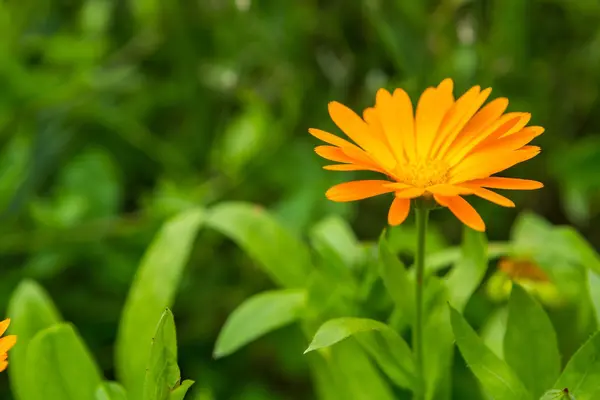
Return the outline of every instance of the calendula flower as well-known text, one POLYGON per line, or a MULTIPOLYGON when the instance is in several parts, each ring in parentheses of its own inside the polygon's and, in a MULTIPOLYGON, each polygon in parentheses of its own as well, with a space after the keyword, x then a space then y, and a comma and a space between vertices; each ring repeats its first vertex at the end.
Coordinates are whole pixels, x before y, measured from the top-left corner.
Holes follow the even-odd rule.
MULTIPOLYGON (((4 371, 8 365, 7 357, 8 359, 8 352, 15 344, 18 338, 14 335, 8 335, 0 338, 0 372, 4 371)), ((4 335, 10 323, 10 319, 6 319, 0 322, 0 336, 4 335)))
POLYGON ((494 301, 504 301, 509 297, 514 283, 521 285, 521 286, 545 305, 556 307, 563 305, 566 300, 557 287, 544 270, 535 262, 527 258, 517 258, 509 257, 499 260, 497 267, 498 269, 490 278, 487 284, 487 293, 494 301))
POLYGON ((383 88, 377 92, 375 106, 365 109, 362 118, 347 107, 337 102, 329 102, 329 113, 333 121, 354 143, 319 129, 308 129, 312 135, 329 144, 316 147, 315 151, 323 158, 337 163, 323 168, 338 171, 374 171, 385 175, 387 179, 351 181, 334 186, 325 193, 331 201, 343 202, 359 200, 387 193, 395 195, 388 214, 388 224, 398 225, 406 219, 410 209, 410 200, 421 196, 434 198, 437 203, 450 209, 458 219, 475 230, 484 231, 485 225, 479 214, 462 196, 474 195, 503 206, 515 207, 511 200, 489 189, 531 190, 543 187, 542 183, 530 180, 492 176, 539 154, 540 147, 527 145, 545 130, 541 126, 527 126, 531 116, 529 113, 513 112, 505 113, 508 103, 507 98, 497 98, 481 108, 491 92, 490 88, 483 90, 476 85, 455 101, 453 94, 453 81, 447 78, 437 86, 426 89, 419 100, 414 114, 410 98, 404 90, 396 89, 392 94, 383 88))

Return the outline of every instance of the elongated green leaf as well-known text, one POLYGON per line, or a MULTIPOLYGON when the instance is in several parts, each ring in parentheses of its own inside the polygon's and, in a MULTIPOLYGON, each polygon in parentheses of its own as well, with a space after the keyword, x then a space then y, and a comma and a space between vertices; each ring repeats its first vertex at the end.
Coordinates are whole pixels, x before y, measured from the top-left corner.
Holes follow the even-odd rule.
POLYGON ((556 333, 550 320, 540 305, 532 298, 516 283, 513 287, 509 304, 509 312, 504 342, 504 353, 507 364, 514 370, 531 394, 536 398, 542 395, 558 377, 560 372, 560 357, 556 333))
POLYGON ((450 303, 457 309, 462 311, 473 293, 479 285, 485 274, 487 267, 487 252, 486 254, 487 241, 484 233, 475 231, 465 226, 463 232, 463 240, 461 248, 461 257, 452 270, 446 281, 450 303))
POLYGON ((508 365, 501 360, 488 349, 467 322, 458 311, 451 307, 450 312, 451 322, 457 345, 463 357, 481 384, 484 391, 495 400, 526 400, 534 399, 508 365))
POLYGON ((199 209, 191 209, 176 216, 165 224, 155 238, 145 254, 128 295, 121 320, 117 342, 116 365, 118 375, 132 400, 141 399, 146 366, 149 358, 150 344, 158 322, 165 308, 171 306, 197 232, 203 220, 203 212, 199 209))
POLYGON ((386 240, 382 233, 379 242, 380 274, 385 286, 399 312, 407 316, 408 321, 412 321, 414 317, 415 302, 414 297, 414 287, 402 262, 392 253, 386 240))
POLYGON ((101 374, 86 346, 70 324, 60 323, 40 331, 29 343, 27 354, 28 376, 28 382, 31 387, 31 397, 27 399, 95 400, 95 394, 98 387, 102 382, 101 374))
POLYGON ((28 369, 26 359, 29 342, 38 332, 61 321, 61 318, 52 301, 43 289, 35 281, 25 280, 17 287, 10 300, 7 313, 11 318, 10 332, 18 336, 18 345, 11 350, 10 357, 10 379, 12 392, 18 399, 25 400, 32 398, 29 393, 32 388, 28 385, 28 369))
POLYGON ((593 306, 597 326, 600 326, 600 275, 595 272, 591 270, 587 270, 587 278, 588 290, 591 298, 591 302, 593 306))
POLYGON ((97 389, 95 395, 95 400, 127 400, 127 395, 125 390, 119 383, 107 381, 102 383, 97 389))
POLYGON ((243 303, 230 315, 218 337, 214 352, 214 357, 222 357, 230 354, 252 341, 269 332, 282 327, 298 319, 306 301, 306 297, 304 291, 293 289, 285 289, 260 293, 250 298, 243 303))
POLYGON ((568 389, 571 394, 578 400, 595 400, 600 398, 600 332, 597 332, 575 353, 568 363, 563 372, 553 387, 555 389, 568 389))
POLYGON ((414 389, 417 383, 411 351, 406 343, 402 339, 402 343, 398 348, 397 334, 390 334, 390 331, 382 332, 373 331, 369 332, 358 333, 354 337, 365 351, 375 362, 380 368, 390 379, 397 386, 408 389, 414 389))
POLYGON ((172 312, 167 308, 163 313, 161 317, 151 344, 149 359, 144 383, 143 394, 143 400, 167 400, 172 389, 178 385, 180 380, 180 371, 177 362, 177 351, 176 332, 174 318, 172 312))
POLYGON ((194 383, 194 381, 190 380, 184 380, 181 384, 172 390, 169 396, 168 400, 183 400, 189 389, 194 383))
POLYGON ((239 202, 232 202, 219 204, 211 209, 207 216, 206 224, 227 236, 234 241, 261 265, 274 282, 284 287, 291 288, 303 287, 308 277, 311 268, 310 255, 308 249, 304 244, 279 225, 265 210, 258 206, 239 202))
POLYGON ((378 321, 361 318, 337 318, 325 322, 318 330, 305 353, 315 350, 331 346, 342 341, 350 336, 354 336, 365 350, 380 366, 389 377, 399 386, 409 388, 414 387, 415 381, 414 361, 410 349, 401 336, 388 326, 378 321))
POLYGON ((337 399, 360 400, 369 400, 373 399, 382 400, 393 400, 396 398, 393 394, 389 386, 360 346, 356 343, 352 341, 344 341, 331 348, 325 349, 330 363, 330 367, 335 380, 335 385, 339 391, 337 399))
POLYGON ((339 256, 346 266, 353 266, 357 261, 360 256, 360 251, 359 244, 353 232, 347 222, 338 216, 331 216, 322 220, 314 226, 310 233, 313 240, 319 243, 326 244, 339 256))

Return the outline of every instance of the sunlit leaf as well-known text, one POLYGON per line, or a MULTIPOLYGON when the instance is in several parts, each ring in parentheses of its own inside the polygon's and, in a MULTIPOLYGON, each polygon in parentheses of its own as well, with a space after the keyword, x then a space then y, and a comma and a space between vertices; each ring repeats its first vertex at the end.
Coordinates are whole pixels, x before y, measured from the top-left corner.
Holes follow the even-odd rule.
POLYGON ((31 368, 26 365, 27 350, 30 340, 40 331, 60 322, 61 318, 52 301, 41 286, 34 281, 24 280, 15 290, 10 300, 7 313, 11 318, 10 332, 18 336, 18 345, 11 350, 10 357, 10 371, 9 376, 13 393, 20 399, 27 400, 32 396, 28 394, 32 389, 28 383, 28 372, 31 368))
POLYGON ((229 202, 231 203, 222 203, 212 208, 207 215, 207 225, 229 237, 241 247, 263 267, 265 271, 277 284, 290 288, 302 287, 308 278, 311 266, 309 250, 303 243, 288 232, 263 209, 258 206, 245 203, 229 202))
POLYGON ((600 332, 597 332, 572 356, 561 375, 553 386, 554 389, 562 390, 566 388, 577 400, 595 400, 600 398, 600 356, 600 332))
POLYGON ((214 352, 214 357, 221 357, 231 354, 243 346, 269 332, 282 327, 298 319, 306 301, 305 291, 300 290, 289 289, 285 290, 277 290, 260 293, 248 299, 237 308, 228 318, 217 340, 214 352))
POLYGON ((472 371, 479 381, 484 391, 495 400, 531 400, 533 398, 509 366, 484 345, 482 341, 456 309, 450 307, 450 312, 451 322, 457 345, 463 357, 472 371))
POLYGON ((96 391, 102 380, 102 376, 89 351, 79 336, 70 324, 60 323, 40 331, 31 341, 27 350, 27 360, 28 370, 29 384, 31 388, 32 399, 91 400, 96 400, 96 391))
POLYGON ((311 229, 311 238, 318 243, 327 244, 329 248, 333 250, 343 261, 346 266, 353 266, 357 261, 361 253, 358 242, 352 230, 346 221, 338 216, 331 216, 322 220, 311 229))
POLYGON ((559 375, 561 363, 556 334, 552 323, 540 305, 522 288, 518 285, 513 285, 509 306, 509 312, 504 343, 504 353, 506 362, 515 372, 534 397, 539 397, 550 387, 559 375))
POLYGON ((121 320, 117 342, 116 364, 118 375, 132 400, 140 399, 152 340, 159 320, 165 308, 171 306, 185 266, 189 256, 195 236, 203 220, 204 213, 199 209, 192 209, 177 215, 166 223, 159 232, 146 252, 138 270, 127 299, 121 320))

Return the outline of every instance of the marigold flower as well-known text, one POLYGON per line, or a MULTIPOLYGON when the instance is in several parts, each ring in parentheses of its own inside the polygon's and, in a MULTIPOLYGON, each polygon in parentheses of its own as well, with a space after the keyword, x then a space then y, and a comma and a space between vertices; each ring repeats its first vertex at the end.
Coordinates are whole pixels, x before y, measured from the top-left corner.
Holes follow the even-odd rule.
POLYGON ((527 144, 544 132, 540 126, 526 126, 532 116, 528 113, 515 112, 505 113, 508 103, 507 98, 497 98, 481 108, 491 92, 490 88, 483 90, 476 85, 455 101, 453 94, 453 80, 446 79, 437 86, 426 89, 420 97, 414 115, 411 101, 405 90, 397 89, 392 94, 383 88, 377 92, 375 106, 365 109, 362 118, 347 107, 337 102, 329 102, 329 113, 333 121, 354 143, 319 129, 308 129, 311 134, 329 145, 316 146, 315 150, 318 155, 337 164, 324 166, 327 170, 344 171, 366 170, 384 174, 388 179, 351 181, 334 186, 325 193, 331 201, 343 202, 359 200, 390 192, 395 194, 388 216, 389 225, 399 225, 407 218, 410 208, 410 200, 421 196, 434 198, 441 206, 448 207, 460 221, 477 231, 485 231, 485 225, 479 214, 462 196, 474 195, 502 206, 515 207, 511 200, 488 189, 532 190, 543 187, 542 183, 531 180, 491 176, 538 155, 541 148, 527 144))
POLYGON ((565 303, 566 299, 557 286, 550 278, 544 269, 531 259, 508 257, 499 260, 497 266, 498 270, 489 278, 487 285, 487 292, 490 298, 496 301, 504 301, 509 297, 514 283, 517 283, 534 296, 542 303, 547 306, 558 307, 565 303))
POLYGON ((0 322, 0 372, 4 371, 8 365, 8 360, 7 362, 8 355, 7 353, 15 344, 18 338, 14 335, 10 335, 3 337, 1 337, 6 331, 10 323, 10 319, 8 318, 0 322))

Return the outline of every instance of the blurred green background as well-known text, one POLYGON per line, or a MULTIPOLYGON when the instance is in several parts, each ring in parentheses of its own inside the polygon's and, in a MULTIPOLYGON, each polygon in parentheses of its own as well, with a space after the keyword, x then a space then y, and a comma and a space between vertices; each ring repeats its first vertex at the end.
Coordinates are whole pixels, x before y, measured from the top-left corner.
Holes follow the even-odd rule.
MULTIPOLYGON (((573 224, 596 248, 600 243, 600 231, 595 229, 600 213, 600 114, 600 4, 595 0, 414 0, 296 0, 6 0, 0 3, 0 306, 4 311, 11 292, 24 277, 36 279, 47 289, 66 319, 75 323, 109 379, 113 377, 113 348, 121 308, 140 257, 161 223, 169 216, 194 205, 210 205, 225 200, 243 200, 267 206, 286 227, 302 236, 321 218, 335 213, 348 219, 361 240, 375 240, 383 229, 390 199, 384 196, 354 204, 336 204, 325 200, 324 191, 334 183, 351 178, 353 173, 326 172, 312 149, 318 143, 306 133, 310 126, 337 132, 327 114, 327 102, 338 99, 358 111, 373 103, 377 88, 404 87, 415 99, 424 88, 452 76, 456 95, 477 84, 494 87, 492 97, 508 96, 511 111, 532 111, 532 124, 545 126, 547 132, 535 141, 544 149, 539 157, 510 171, 508 175, 541 180, 547 185, 543 190, 510 194, 518 208, 504 209, 482 201, 472 200, 487 222, 489 240, 506 240, 516 214, 528 208, 552 222, 573 224)), ((197 399, 309 399, 314 395, 301 353, 306 342, 293 326, 277 332, 232 356, 216 361, 211 356, 214 342, 226 317, 245 297, 274 286, 244 253, 217 233, 203 229, 197 241, 173 310, 177 322, 183 377, 194 379, 197 399)), ((432 219, 450 244, 460 241, 461 225, 449 212, 435 212, 432 219)), ((11 399, 5 374, 0 376, 0 397, 11 399)))

